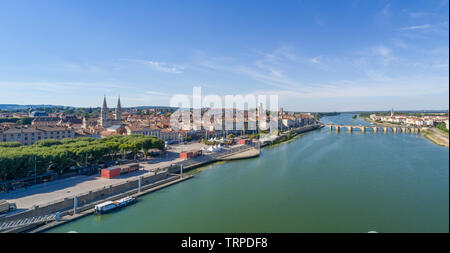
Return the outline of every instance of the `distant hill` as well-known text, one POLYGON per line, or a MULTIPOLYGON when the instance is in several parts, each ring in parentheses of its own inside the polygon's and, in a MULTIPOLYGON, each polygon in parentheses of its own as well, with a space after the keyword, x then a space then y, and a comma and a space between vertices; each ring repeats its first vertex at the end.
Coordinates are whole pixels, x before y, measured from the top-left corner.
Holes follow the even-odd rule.
POLYGON ((70 108, 69 106, 51 105, 43 105, 45 104, 37 105, 28 105, 10 104, 0 104, 0 109, 11 110, 21 110, 31 108, 29 107, 36 108, 70 108))
MULTIPOLYGON (((448 110, 394 110, 394 113, 448 113, 448 110)), ((381 110, 377 111, 353 111, 341 112, 344 113, 370 113, 387 112, 392 112, 389 110, 381 110)))
MULTIPOLYGON (((41 104, 37 105, 37 104, 33 105, 29 105, 9 104, 0 104, 0 110, 25 110, 30 108, 31 107, 35 109, 42 108, 60 108, 64 109, 73 108, 90 108, 88 107, 75 107, 71 106, 53 105, 49 105, 41 104)), ((125 107, 123 108, 135 109, 133 108, 140 109, 162 109, 175 110, 178 108, 166 106, 137 106, 135 107, 125 107)), ((92 107, 95 108, 100 108, 98 107, 92 107)))
POLYGON ((166 106, 137 106, 135 107, 129 107, 127 108, 143 109, 172 109, 174 110, 178 108, 166 106))

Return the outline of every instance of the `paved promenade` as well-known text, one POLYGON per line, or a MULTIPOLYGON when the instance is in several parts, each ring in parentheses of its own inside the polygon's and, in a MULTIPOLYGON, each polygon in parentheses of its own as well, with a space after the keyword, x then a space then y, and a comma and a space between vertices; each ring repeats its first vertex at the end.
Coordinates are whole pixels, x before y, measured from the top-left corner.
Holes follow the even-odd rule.
POLYGON ((118 184, 130 180, 136 180, 139 176, 143 175, 147 176, 155 174, 155 169, 166 167, 175 162, 176 162, 182 159, 175 159, 170 161, 162 161, 157 163, 149 164, 141 163, 142 169, 138 172, 120 176, 116 178, 110 179, 102 178, 98 175, 94 176, 77 176, 36 185, 33 186, 26 189, 21 189, 7 193, 0 193, 0 199, 5 199, 16 204, 19 211, 30 208, 34 205, 40 205, 51 202, 60 200, 69 197, 112 185, 118 184))

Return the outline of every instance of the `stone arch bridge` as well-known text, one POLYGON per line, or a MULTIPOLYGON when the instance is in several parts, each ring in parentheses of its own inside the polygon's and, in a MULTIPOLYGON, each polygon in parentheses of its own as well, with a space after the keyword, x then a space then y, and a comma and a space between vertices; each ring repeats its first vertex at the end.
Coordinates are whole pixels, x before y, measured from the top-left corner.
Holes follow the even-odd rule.
POLYGON ((341 129, 345 128, 348 132, 352 132, 355 129, 359 129, 362 133, 366 132, 369 128, 372 132, 376 133, 379 131, 385 133, 386 133, 390 130, 394 133, 418 133, 422 130, 418 127, 412 127, 400 126, 396 127, 392 126, 391 127, 383 126, 372 125, 368 126, 362 125, 347 125, 331 124, 327 124, 324 126, 329 127, 330 131, 333 131, 333 129, 337 132, 341 131, 341 129))

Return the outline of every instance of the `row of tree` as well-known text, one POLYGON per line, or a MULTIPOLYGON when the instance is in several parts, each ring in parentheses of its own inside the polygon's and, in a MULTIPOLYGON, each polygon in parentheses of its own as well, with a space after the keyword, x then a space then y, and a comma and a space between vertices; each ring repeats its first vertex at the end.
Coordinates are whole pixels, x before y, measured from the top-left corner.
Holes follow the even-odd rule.
POLYGON ((33 119, 34 118, 29 117, 26 117, 22 118, 0 118, 0 123, 6 123, 4 122, 11 123, 15 123, 21 125, 30 125, 33 119))
POLYGON ((86 162, 91 165, 111 161, 119 155, 130 154, 134 156, 141 151, 146 157, 148 154, 148 150, 154 148, 164 150, 164 142, 156 137, 140 135, 132 135, 130 136, 113 136, 96 140, 92 138, 82 138, 58 140, 43 140, 29 146, 22 146, 17 143, 0 144, 0 181, 3 181, 25 177, 34 174, 35 164, 36 166, 37 174, 53 171, 62 174, 66 172, 73 166, 84 166, 86 162))
POLYGON ((341 114, 337 112, 318 112, 314 114, 314 118, 317 120, 321 120, 319 119, 325 116, 335 116, 341 114))
POLYGON ((444 122, 440 122, 436 124, 436 127, 446 133, 449 133, 449 131, 446 126, 446 123, 444 122))

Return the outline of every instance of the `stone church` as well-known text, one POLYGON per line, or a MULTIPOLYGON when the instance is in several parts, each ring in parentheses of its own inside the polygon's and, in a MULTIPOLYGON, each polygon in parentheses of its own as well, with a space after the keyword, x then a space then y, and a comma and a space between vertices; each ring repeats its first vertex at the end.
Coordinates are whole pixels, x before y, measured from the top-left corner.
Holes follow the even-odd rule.
POLYGON ((120 97, 118 99, 117 106, 115 110, 114 117, 113 119, 108 119, 107 114, 108 116, 108 109, 106 100, 106 96, 105 95, 104 99, 99 120, 98 119, 98 124, 105 129, 114 126, 118 126, 118 127, 122 126, 122 110, 121 106, 120 97))

